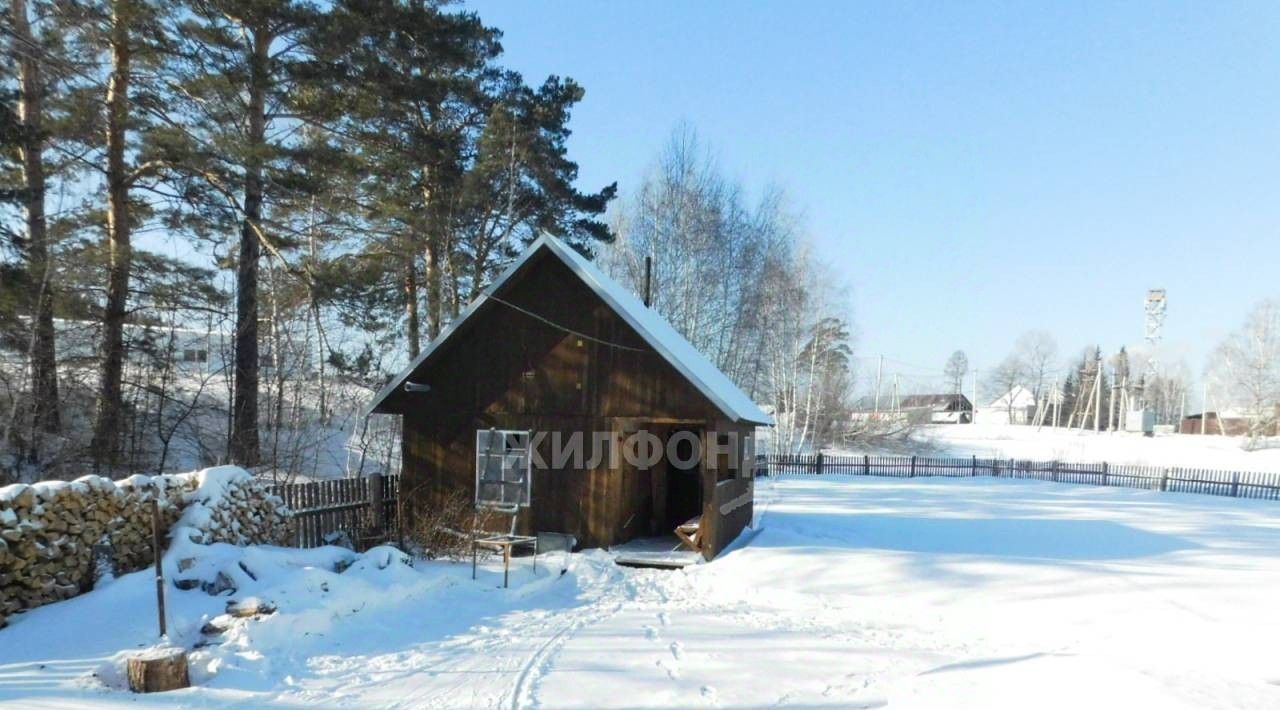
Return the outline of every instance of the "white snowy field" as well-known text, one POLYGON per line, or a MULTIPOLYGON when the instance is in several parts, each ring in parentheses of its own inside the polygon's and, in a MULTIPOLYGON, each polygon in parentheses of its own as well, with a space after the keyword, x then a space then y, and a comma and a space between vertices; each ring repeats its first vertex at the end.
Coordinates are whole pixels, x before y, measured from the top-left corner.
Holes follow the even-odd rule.
POLYGON ((1280 441, 1270 443, 1271 447, 1245 450, 1243 437, 1235 437, 1170 434, 1149 437, 1127 432, 1099 432, 1016 425, 986 424, 949 425, 938 424, 925 426, 914 432, 904 451, 911 454, 913 448, 921 454, 966 457, 975 455, 981 458, 1009 458, 1082 462, 1101 462, 1280 473, 1280 441))
MULTIPOLYGON (((20 615, 0 635, 0 705, 22 707, 138 706, 573 707, 689 707, 1126 708, 1280 708, 1280 503, 1002 479, 825 479, 760 480, 756 527, 716 561, 675 572, 618 568, 600 550, 573 555, 563 578, 554 559, 541 560, 537 576, 519 559, 509 591, 491 564, 472 582, 469 565, 429 562, 404 567, 388 547, 366 554, 344 573, 331 568, 347 551, 214 547, 207 564, 242 565, 259 579, 239 575, 241 591, 279 605, 273 616, 235 622, 220 643, 192 652, 194 689, 139 697, 116 689, 121 655, 154 642, 154 587, 147 571, 122 577, 84 596, 20 615)), ((169 589, 174 641, 191 645, 204 621, 219 614, 226 599, 169 589)))

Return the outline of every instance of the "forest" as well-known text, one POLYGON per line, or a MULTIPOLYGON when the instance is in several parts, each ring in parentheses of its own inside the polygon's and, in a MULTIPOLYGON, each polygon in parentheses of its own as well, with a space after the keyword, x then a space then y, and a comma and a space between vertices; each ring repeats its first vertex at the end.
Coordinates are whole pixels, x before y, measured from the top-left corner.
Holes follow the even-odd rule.
POLYGON ((798 212, 778 186, 744 186, 729 178, 692 126, 677 126, 647 169, 624 191, 615 183, 582 187, 570 149, 570 116, 586 89, 565 75, 531 81, 503 63, 502 32, 462 6, 418 0, 348 0, 319 4, 289 0, 2 0, 0 9, 0 482, 165 471, 232 462, 278 479, 351 475, 396 466, 397 424, 361 412, 369 396, 421 349, 527 244, 545 232, 561 237, 639 292, 646 255, 653 260, 654 307, 750 394, 778 414, 777 445, 797 449, 838 436, 852 387, 853 335, 846 287, 812 258, 798 212))

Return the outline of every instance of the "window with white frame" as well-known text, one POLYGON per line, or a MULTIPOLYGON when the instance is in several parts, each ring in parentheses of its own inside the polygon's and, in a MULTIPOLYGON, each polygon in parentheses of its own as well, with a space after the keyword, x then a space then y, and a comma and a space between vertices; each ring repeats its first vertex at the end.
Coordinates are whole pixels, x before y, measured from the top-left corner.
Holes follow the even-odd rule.
POLYGON ((482 429, 476 433, 476 503, 480 505, 503 506, 528 506, 531 499, 531 432, 516 430, 482 429))

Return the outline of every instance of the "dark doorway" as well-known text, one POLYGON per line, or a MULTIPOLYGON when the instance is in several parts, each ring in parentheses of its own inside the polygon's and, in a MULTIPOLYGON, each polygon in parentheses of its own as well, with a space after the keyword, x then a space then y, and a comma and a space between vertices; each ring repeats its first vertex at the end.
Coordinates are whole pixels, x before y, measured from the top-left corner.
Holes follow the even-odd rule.
POLYGON ((682 462, 695 461, 691 465, 683 467, 669 461, 667 466, 668 478, 666 501, 665 531, 673 530, 678 525, 702 513, 702 500, 701 462, 696 459, 698 442, 701 432, 694 430, 676 430, 671 432, 671 437, 683 431, 695 436, 681 436, 675 443, 675 460, 682 462))
POLYGON ((665 536, 671 535, 676 527, 701 513, 702 501, 701 463, 695 458, 700 444, 701 430, 668 425, 663 427, 652 427, 648 429, 662 441, 663 455, 660 461, 649 469, 650 493, 647 507, 649 512, 647 530, 648 535, 665 536), (675 461, 692 463, 683 467, 676 465, 675 461), (674 446, 674 460, 670 455, 674 446))

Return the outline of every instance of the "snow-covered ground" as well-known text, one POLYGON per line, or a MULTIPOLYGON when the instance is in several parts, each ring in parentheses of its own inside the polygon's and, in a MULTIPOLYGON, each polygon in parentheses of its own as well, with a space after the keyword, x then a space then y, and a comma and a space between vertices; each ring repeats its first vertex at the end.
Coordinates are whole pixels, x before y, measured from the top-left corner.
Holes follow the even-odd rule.
POLYGON ((1280 442, 1253 451, 1245 450, 1243 437, 1208 436, 1172 434, 1149 437, 1127 432, 1100 432, 995 424, 937 425, 924 426, 912 433, 911 440, 891 453, 919 453, 923 455, 966 457, 970 456, 1084 462, 1101 462, 1280 473, 1280 442))
MULTIPOLYGON (((244 564, 259 580, 240 576, 240 596, 252 595, 279 605, 276 615, 233 623, 221 642, 192 652, 194 689, 141 698, 104 687, 103 679, 117 684, 120 654, 153 643, 153 589, 148 572, 122 577, 87 595, 20 615, 0 635, 0 706, 49 707, 165 705, 258 707, 266 704, 377 707, 888 707, 1127 708, 1280 707, 1280 505, 1273 502, 997 479, 826 479, 762 480, 757 490, 757 527, 716 561, 675 572, 618 568, 600 550, 573 555, 562 578, 553 559, 541 560, 537 576, 519 559, 509 591, 491 564, 472 582, 468 565, 420 561, 408 568, 390 548, 376 549, 339 574, 332 565, 351 555, 338 549, 214 548, 209 564, 244 564)), ((226 599, 170 589, 175 641, 193 643, 203 622, 219 614, 226 599)))

